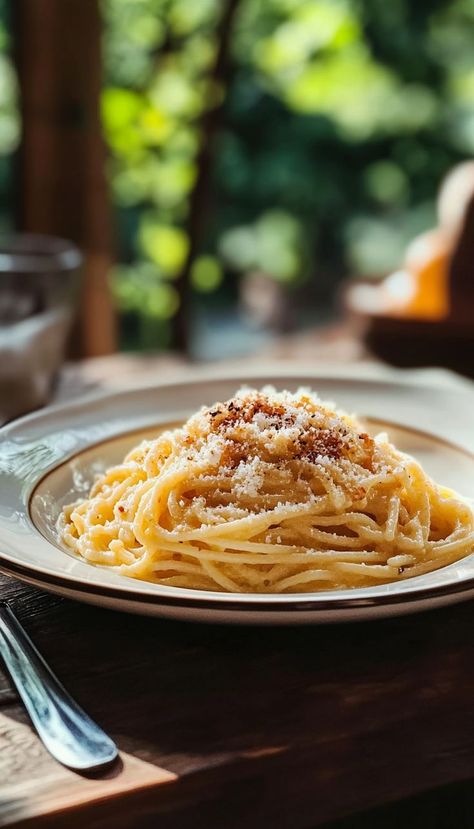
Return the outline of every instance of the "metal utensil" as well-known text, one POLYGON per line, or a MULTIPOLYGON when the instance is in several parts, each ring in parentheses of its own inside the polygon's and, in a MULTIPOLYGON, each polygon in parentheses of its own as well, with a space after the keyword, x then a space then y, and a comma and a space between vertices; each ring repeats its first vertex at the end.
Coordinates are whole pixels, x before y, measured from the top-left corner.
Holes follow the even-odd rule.
POLYGON ((97 724, 93 722, 72 698, 56 678, 6 602, 0 602, 0 652, 41 740, 54 758, 67 767, 80 771, 90 771, 111 763, 118 755, 116 746, 97 724))

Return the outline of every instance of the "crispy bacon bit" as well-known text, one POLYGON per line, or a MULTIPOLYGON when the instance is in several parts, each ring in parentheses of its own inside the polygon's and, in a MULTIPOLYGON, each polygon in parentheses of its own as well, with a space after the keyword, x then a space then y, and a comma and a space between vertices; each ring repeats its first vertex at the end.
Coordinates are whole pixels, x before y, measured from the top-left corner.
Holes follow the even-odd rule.
POLYGON ((240 405, 234 401, 230 401, 223 405, 221 409, 210 410, 209 414, 212 419, 218 418, 218 421, 211 424, 212 429, 221 431, 239 422, 244 423, 250 423, 254 419, 256 415, 261 413, 272 419, 272 427, 278 429, 285 425, 291 425, 294 421, 294 416, 288 413, 284 405, 272 403, 269 399, 263 396, 251 400, 245 401, 244 405, 240 405))
POLYGON ((345 421, 312 399, 302 396, 296 400, 282 401, 262 393, 250 392, 248 396, 242 395, 207 410, 210 432, 223 437, 227 442, 220 460, 223 467, 232 469, 253 456, 254 442, 258 442, 262 458, 276 462, 281 448, 283 462, 305 460, 313 464, 321 463, 322 459, 340 460, 347 459, 368 469, 372 468, 375 447, 375 443, 367 433, 352 430, 345 421), (248 432, 247 425, 252 426, 256 431, 248 432), (245 443, 250 436, 250 445, 245 443))
POLYGON ((311 429, 308 433, 301 438, 299 457, 305 458, 314 464, 320 456, 330 457, 334 459, 340 459, 342 452, 342 439, 340 434, 335 430, 323 429, 317 430, 311 429))

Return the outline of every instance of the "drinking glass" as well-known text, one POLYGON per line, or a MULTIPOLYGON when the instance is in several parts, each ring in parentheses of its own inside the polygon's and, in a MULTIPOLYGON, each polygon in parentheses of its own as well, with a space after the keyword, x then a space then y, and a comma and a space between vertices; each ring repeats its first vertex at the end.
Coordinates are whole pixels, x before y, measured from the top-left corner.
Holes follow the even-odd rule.
POLYGON ((71 242, 55 237, 27 234, 0 238, 0 423, 45 404, 49 399, 58 370, 64 358, 67 339, 77 298, 82 257, 80 252, 71 242))

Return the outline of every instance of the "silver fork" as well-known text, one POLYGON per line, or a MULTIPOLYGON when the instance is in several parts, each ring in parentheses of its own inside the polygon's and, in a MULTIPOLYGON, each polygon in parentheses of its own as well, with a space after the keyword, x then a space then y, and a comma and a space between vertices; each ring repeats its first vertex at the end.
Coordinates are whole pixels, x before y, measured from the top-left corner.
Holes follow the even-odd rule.
POLYGON ((67 767, 82 772, 98 770, 114 761, 119 756, 115 744, 72 698, 55 676, 31 640, 6 602, 0 602, 0 653, 40 738, 53 757, 67 767))

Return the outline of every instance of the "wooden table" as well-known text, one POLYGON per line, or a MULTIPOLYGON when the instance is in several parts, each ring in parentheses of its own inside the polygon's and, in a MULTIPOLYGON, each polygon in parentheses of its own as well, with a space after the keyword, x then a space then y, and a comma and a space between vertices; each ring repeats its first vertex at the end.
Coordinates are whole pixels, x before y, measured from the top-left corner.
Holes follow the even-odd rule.
MULTIPOLYGON (((94 779, 70 772, 53 761, 39 742, 5 674, 0 673, 0 826, 137 827, 229 829, 272 827, 307 828, 337 823, 338 829, 409 827, 472 827, 474 762, 474 604, 470 602, 417 616, 376 622, 317 627, 259 629, 196 625, 129 616, 62 600, 0 575, 0 587, 44 655, 78 701, 111 735, 120 748, 121 762, 105 776, 94 779)), ((100 376, 99 363, 82 367, 83 377, 100 376)))

